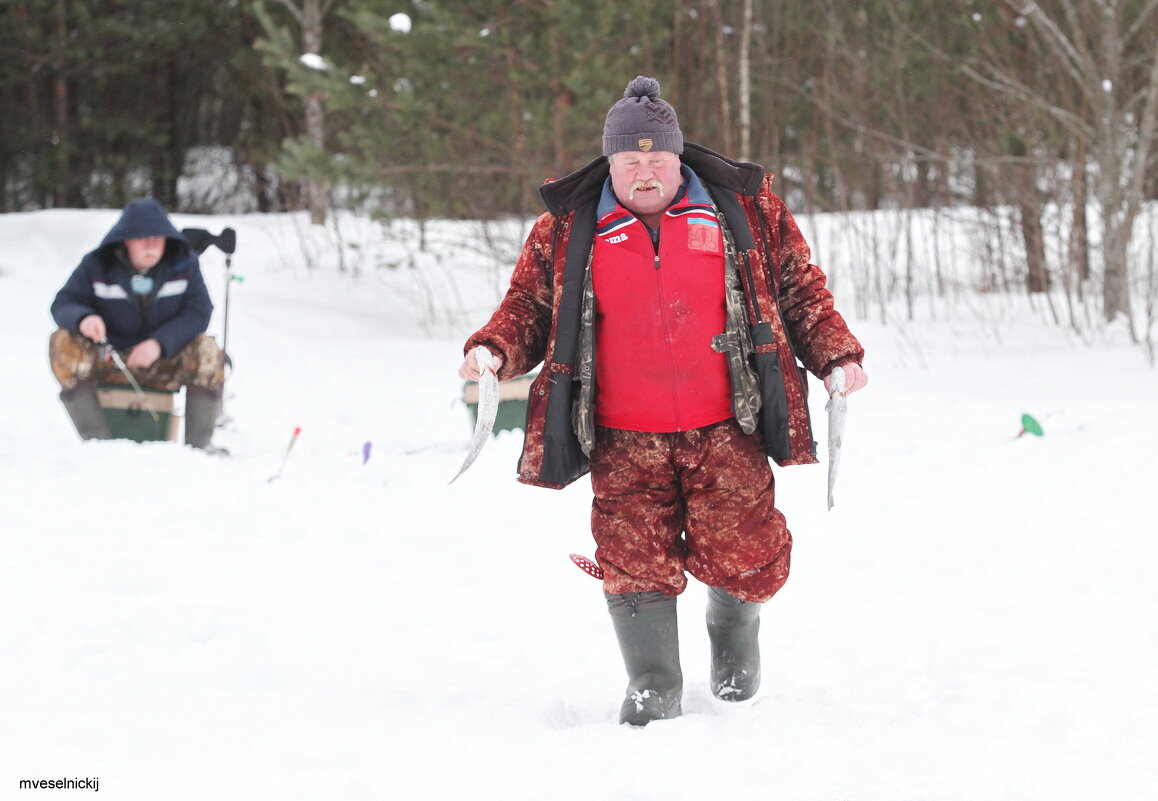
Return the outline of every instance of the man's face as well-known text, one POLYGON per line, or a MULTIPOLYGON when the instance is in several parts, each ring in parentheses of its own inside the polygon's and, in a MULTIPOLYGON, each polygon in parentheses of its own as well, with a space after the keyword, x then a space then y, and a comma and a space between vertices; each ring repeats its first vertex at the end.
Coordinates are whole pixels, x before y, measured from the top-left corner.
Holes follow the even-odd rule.
POLYGON ((149 270, 157 264, 164 253, 166 240, 162 235, 143 238, 129 239, 125 240, 125 244, 131 264, 137 271, 142 272, 149 270))
POLYGON ((662 211, 671 203, 682 180, 679 156, 673 152, 661 151, 648 152, 638 151, 627 151, 611 155, 609 159, 612 187, 621 205, 638 215, 654 214, 662 211))

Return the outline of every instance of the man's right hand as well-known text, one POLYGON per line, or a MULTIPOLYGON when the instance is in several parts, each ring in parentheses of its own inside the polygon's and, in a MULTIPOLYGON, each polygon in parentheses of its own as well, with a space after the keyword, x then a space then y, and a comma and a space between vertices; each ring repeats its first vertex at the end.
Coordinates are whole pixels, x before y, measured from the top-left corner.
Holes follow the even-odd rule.
POLYGON ((100 344, 105 342, 107 337, 107 332, 105 322, 99 315, 91 314, 81 320, 78 327, 79 333, 96 343, 100 344))
POLYGON ((489 365, 496 374, 503 364, 503 358, 480 345, 468 352, 457 374, 464 380, 477 381, 481 378, 483 366, 479 360, 481 350, 483 359, 489 353, 491 365, 489 365))

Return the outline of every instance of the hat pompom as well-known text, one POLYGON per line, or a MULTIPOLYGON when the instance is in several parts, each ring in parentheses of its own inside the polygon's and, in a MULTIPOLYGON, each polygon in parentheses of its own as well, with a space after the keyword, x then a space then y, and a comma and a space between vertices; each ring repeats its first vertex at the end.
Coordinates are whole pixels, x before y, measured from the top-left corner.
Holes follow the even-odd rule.
POLYGON ((653 100, 658 99, 660 92, 660 84, 656 79, 645 76, 638 76, 630 82, 624 92, 624 98, 641 97, 647 97, 653 100))

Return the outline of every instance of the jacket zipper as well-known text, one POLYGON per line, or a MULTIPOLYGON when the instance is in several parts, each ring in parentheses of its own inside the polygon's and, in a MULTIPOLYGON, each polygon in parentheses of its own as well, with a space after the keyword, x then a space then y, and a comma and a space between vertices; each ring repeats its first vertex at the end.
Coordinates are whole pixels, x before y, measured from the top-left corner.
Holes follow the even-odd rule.
MULTIPOLYGON (((677 366, 673 349, 669 317, 665 312, 667 304, 664 289, 663 273, 659 270, 661 265, 659 250, 662 239, 660 228, 656 234, 654 242, 656 249, 654 261, 658 299, 658 306, 657 311, 662 327, 669 364, 669 370, 672 376, 676 376, 677 366)), ((671 399, 677 426, 682 426, 682 415, 679 394, 673 381, 672 386, 671 399)), ((666 214, 660 224, 666 219, 666 214)))

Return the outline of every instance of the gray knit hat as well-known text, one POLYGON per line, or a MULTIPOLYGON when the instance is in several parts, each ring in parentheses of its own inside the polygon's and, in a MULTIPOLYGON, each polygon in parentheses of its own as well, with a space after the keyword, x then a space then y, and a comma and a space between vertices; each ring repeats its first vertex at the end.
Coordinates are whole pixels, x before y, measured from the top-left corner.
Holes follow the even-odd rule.
POLYGON ((679 154, 683 152, 683 138, 674 108, 667 102, 659 99, 660 85, 656 79, 638 75, 626 88, 623 98, 612 106, 606 117, 603 139, 603 155, 607 156, 624 151, 667 151, 679 154))

